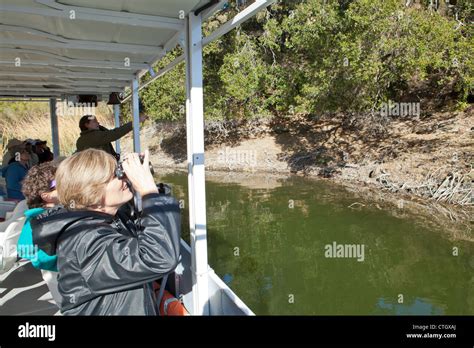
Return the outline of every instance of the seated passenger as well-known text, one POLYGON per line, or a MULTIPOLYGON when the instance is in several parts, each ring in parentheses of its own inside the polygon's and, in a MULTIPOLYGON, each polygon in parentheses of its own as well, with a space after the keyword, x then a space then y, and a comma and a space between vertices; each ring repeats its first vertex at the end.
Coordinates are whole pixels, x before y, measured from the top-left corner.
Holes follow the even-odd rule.
POLYGON ((2 167, 6 167, 12 158, 14 158, 14 153, 13 148, 16 148, 23 145, 23 141, 21 141, 15 138, 12 138, 8 143, 6 149, 7 147, 7 150, 3 156, 2 161, 2 167))
POLYGON ((47 141, 43 141, 39 139, 35 139, 35 151, 38 156, 39 160, 39 163, 43 163, 45 162, 52 161, 54 158, 53 153, 52 153, 47 145, 47 141))
POLYGON ((44 212, 46 209, 51 208, 59 203, 55 183, 55 175, 57 168, 57 162, 47 162, 31 168, 28 173, 23 182, 22 191, 25 197, 29 209, 24 212, 26 220, 17 244, 18 255, 23 258, 29 259, 34 267, 37 268, 52 271, 57 271, 56 256, 47 254, 42 250, 37 248, 35 243, 30 224, 30 220, 44 212))
POLYGON ((28 139, 24 141, 26 149, 30 155, 30 158, 28 166, 31 168, 36 165, 39 164, 39 158, 35 150, 34 152, 35 141, 31 139, 28 139))
POLYGON ((2 176, 5 178, 7 191, 7 198, 20 201, 25 198, 21 190, 21 184, 26 175, 28 171, 28 165, 30 158, 30 156, 24 145, 11 148, 14 156, 10 160, 7 166, 2 166, 2 176))
POLYGON ((77 153, 63 161, 56 172, 56 184, 59 201, 64 206, 48 210, 31 221, 31 225, 37 246, 50 255, 58 254, 57 264, 59 272, 58 287, 63 300, 60 307, 63 315, 157 315, 152 282, 173 271, 178 262, 180 241, 180 209, 177 201, 170 196, 159 194, 149 167, 149 153, 145 153, 144 165, 140 163, 138 154, 128 154, 122 164, 126 177, 135 191, 142 196, 142 213, 139 222, 132 221, 129 216, 120 212, 119 208, 133 197, 124 178, 117 178, 117 163, 114 157, 101 150, 89 149, 77 153))
POLYGON ((43 277, 51 293, 54 300, 58 307, 62 300, 58 290, 57 279, 57 259, 56 255, 49 255, 44 251, 38 248, 32 232, 30 223, 31 219, 42 213, 47 209, 53 207, 59 203, 55 186, 55 175, 57 168, 58 162, 48 162, 32 167, 23 182, 22 191, 25 197, 29 209, 24 212, 26 219, 17 243, 17 255, 22 258, 30 260, 33 267, 40 269, 43 277))

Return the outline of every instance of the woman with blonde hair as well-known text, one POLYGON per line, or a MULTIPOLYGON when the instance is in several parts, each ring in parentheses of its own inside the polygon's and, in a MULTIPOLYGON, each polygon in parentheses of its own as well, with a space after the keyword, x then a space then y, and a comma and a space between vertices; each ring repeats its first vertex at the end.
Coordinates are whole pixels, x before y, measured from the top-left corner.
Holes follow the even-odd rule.
POLYGON ((52 255, 57 254, 58 286, 62 298, 61 311, 63 315, 157 315, 152 282, 173 271, 178 264, 180 236, 180 209, 177 201, 170 196, 159 194, 149 167, 149 155, 147 150, 142 164, 137 154, 129 154, 121 163, 128 182, 116 176, 117 162, 114 157, 101 150, 89 149, 75 154, 62 162, 55 175, 58 197, 62 207, 51 209, 30 222, 39 248, 52 255), (133 197, 128 184, 142 197, 142 210, 139 224, 119 209, 133 197))

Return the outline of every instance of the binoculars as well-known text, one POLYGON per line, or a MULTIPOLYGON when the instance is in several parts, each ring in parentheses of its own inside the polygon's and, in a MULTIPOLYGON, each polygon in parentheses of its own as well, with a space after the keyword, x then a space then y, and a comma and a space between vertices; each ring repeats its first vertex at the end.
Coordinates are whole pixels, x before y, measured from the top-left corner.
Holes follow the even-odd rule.
MULTIPOLYGON (((119 179, 121 179, 126 178, 126 175, 123 169, 122 162, 118 162, 118 164, 115 170, 115 176, 119 179)), ((149 166, 151 174, 154 175, 154 170, 152 165, 151 162, 149 162, 149 166)), ((142 165, 144 162, 144 155, 139 155, 139 158, 142 165)))

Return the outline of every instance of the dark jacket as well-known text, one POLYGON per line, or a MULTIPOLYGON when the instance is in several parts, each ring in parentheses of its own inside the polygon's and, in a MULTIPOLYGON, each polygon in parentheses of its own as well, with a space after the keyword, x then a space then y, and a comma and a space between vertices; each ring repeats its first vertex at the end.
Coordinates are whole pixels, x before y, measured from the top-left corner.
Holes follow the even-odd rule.
POLYGON ((28 168, 20 162, 18 162, 12 159, 9 164, 3 167, 1 171, 4 178, 5 178, 7 191, 7 198, 19 200, 23 200, 25 198, 21 190, 22 188, 22 182, 27 174, 28 172, 28 168))
POLYGON ((119 211, 115 217, 104 213, 88 211, 70 211, 61 207, 50 210, 31 220, 34 243, 49 255, 58 254, 58 289, 63 298, 60 308, 63 315, 156 315, 152 282, 173 271, 178 264, 180 239, 180 209, 177 201, 173 197, 154 193, 143 197, 143 210, 140 230, 124 211, 119 211))
POLYGON ((97 130, 90 130, 82 131, 76 143, 77 151, 82 151, 89 148, 93 148, 105 151, 115 157, 118 157, 111 143, 119 139, 128 133, 133 129, 132 123, 130 122, 119 127, 111 130, 109 130, 103 127, 97 130))

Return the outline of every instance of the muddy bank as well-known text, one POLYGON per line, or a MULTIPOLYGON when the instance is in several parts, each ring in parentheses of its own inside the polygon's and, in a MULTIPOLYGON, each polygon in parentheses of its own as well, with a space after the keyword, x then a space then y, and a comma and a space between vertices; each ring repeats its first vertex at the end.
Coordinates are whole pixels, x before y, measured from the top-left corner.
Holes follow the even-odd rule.
MULTIPOLYGON (((329 119, 318 119, 306 117, 278 120, 235 121, 224 123, 206 123, 206 169, 210 171, 222 171, 232 173, 251 173, 294 174, 329 179, 357 190, 374 189, 385 197, 391 196, 398 200, 408 200, 438 205, 448 220, 454 220, 468 212, 472 213, 473 202, 472 185, 474 174, 472 167, 474 156, 473 128, 474 120, 474 107, 464 112, 429 114, 416 120, 392 119, 384 123, 370 121, 370 116, 355 116, 351 122, 342 121, 336 117, 329 119)), ((141 136, 143 147, 151 149, 153 165, 157 168, 173 170, 186 168, 186 140, 184 124, 161 123, 146 127, 141 136)), ((124 143, 124 150, 131 149, 130 137, 124 143)))

